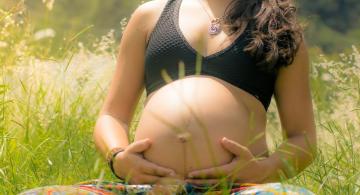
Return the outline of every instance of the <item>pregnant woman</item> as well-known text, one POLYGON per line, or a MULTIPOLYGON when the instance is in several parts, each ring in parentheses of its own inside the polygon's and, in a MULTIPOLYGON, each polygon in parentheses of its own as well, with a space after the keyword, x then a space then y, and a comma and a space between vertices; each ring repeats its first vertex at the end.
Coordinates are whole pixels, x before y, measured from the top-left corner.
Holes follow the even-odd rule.
POLYGON ((115 175, 131 184, 156 184, 168 181, 180 181, 192 184, 216 184, 223 178, 230 182, 259 184, 280 181, 281 177, 288 178, 292 177, 300 172, 311 163, 315 156, 316 146, 316 135, 309 81, 309 61, 306 47, 301 29, 296 19, 295 9, 289 0, 153 0, 139 6, 132 15, 121 39, 116 69, 94 131, 94 138, 97 148, 106 158, 115 175), (266 116, 272 96, 274 96, 284 132, 285 140, 274 153, 269 154, 265 136, 266 116), (129 140, 129 127, 136 106, 144 89, 147 95, 142 113, 131 144, 129 140))

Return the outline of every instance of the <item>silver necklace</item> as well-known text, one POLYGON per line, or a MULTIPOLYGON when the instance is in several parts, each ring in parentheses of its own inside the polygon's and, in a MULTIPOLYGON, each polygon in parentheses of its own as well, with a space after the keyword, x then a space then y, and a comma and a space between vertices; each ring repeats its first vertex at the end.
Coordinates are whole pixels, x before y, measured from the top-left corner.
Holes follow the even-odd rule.
POLYGON ((199 0, 200 3, 202 7, 208 16, 211 21, 211 23, 208 29, 208 33, 213 36, 216 35, 218 35, 222 30, 221 23, 224 19, 224 14, 222 17, 218 18, 216 18, 212 19, 212 18, 201 1, 202 0, 199 0))

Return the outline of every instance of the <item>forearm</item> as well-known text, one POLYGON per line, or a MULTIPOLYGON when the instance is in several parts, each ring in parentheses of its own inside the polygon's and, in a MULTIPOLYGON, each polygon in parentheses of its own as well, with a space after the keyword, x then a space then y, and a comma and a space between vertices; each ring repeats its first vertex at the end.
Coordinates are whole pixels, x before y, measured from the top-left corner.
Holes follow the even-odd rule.
POLYGON ((278 182, 285 178, 291 178, 299 173, 309 165, 311 164, 316 155, 316 136, 311 136, 300 135, 296 136, 290 137, 280 145, 278 149, 266 159, 264 161, 269 171, 266 178, 261 183, 274 182, 278 182))
POLYGON ((96 123, 93 134, 93 138, 95 142, 95 144, 100 153, 105 157, 108 151, 115 147, 124 147, 128 145, 129 145, 128 132, 128 125, 117 119, 109 115, 101 115, 96 122, 96 123))

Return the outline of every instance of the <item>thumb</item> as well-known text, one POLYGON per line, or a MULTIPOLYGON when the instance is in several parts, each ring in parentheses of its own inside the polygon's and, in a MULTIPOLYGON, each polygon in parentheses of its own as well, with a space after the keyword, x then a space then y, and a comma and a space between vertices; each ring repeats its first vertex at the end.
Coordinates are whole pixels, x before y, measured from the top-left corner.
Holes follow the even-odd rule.
POLYGON ((252 158, 252 155, 248 148, 232 140, 228 139, 224 137, 222 140, 222 144, 224 147, 226 149, 235 155, 246 159, 251 158, 252 158))
POLYGON ((150 139, 148 138, 138 141, 134 142, 127 147, 127 151, 134 153, 140 153, 144 151, 150 147, 151 143, 150 139))

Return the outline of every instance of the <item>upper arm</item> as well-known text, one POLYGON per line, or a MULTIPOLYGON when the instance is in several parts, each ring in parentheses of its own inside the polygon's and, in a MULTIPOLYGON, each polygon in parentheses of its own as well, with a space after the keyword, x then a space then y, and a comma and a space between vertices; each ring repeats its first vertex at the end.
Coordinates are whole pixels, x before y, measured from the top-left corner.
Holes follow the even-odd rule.
POLYGON ((108 114, 122 120, 124 123, 129 124, 136 106, 144 89, 144 63, 146 44, 146 39, 149 27, 149 22, 147 18, 151 17, 153 10, 152 2, 148 2, 141 5, 133 12, 125 29, 122 35, 119 47, 119 50, 117 58, 116 68, 111 81, 106 98, 100 112, 100 115, 104 114, 108 114))
POLYGON ((315 141, 316 136, 312 100, 310 88, 309 70, 310 68, 309 58, 307 48, 304 40, 300 45, 297 53, 292 64, 286 67, 282 67, 279 72, 275 85, 275 90, 274 95, 278 109, 282 127, 288 137, 306 134, 311 141, 315 141))

